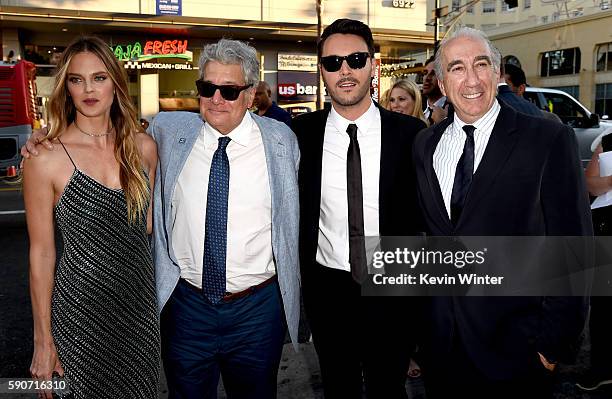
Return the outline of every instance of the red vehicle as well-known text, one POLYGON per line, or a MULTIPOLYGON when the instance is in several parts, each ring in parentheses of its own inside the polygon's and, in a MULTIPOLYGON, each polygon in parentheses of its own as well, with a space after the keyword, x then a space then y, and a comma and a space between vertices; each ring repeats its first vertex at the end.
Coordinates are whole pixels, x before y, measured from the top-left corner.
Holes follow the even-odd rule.
POLYGON ((0 62, 0 176, 13 176, 19 166, 21 158, 18 151, 25 143, 32 132, 32 128, 37 116, 35 76, 36 69, 34 64, 25 60, 21 60, 16 63, 6 63, 0 62))

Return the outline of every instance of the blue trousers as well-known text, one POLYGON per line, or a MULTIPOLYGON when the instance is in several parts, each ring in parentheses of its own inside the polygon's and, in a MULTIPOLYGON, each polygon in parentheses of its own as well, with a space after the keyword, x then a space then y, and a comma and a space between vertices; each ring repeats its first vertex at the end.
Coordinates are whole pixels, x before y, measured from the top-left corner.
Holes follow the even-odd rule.
POLYGON ((180 280, 162 314, 162 356, 168 384, 170 399, 217 398, 218 383, 221 375, 228 399, 267 399, 276 397, 277 374, 286 330, 281 299, 277 281, 245 297, 229 302, 212 303, 187 282, 180 280))

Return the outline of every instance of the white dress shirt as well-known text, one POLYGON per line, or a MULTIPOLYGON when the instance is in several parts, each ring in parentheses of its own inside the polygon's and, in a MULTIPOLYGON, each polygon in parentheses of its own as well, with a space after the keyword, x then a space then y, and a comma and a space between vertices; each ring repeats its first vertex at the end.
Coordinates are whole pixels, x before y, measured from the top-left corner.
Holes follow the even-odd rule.
MULTIPOLYGON (((260 130, 248 111, 239 126, 225 136, 232 138, 226 149, 230 166, 227 227, 226 284, 227 292, 238 292, 263 282, 275 274, 275 268, 272 250, 271 195, 265 154, 260 130)), ((198 288, 202 288, 202 278, 207 192, 212 157, 218 146, 218 139, 224 136, 208 124, 205 123, 180 173, 172 199, 172 245, 181 270, 181 277, 198 288)))
MULTIPOLYGON (((429 101, 427 101, 427 106, 424 112, 425 119, 429 119, 433 110, 432 109, 432 105, 431 107, 429 101)), ((443 96, 433 103, 433 106, 436 106, 441 108, 445 103, 447 98, 446 96, 443 96)))
MULTIPOLYGON (((435 150, 433 158, 433 165, 440 187, 446 209, 450 218, 450 204, 457 165, 462 154, 467 135, 462 128, 466 123, 460 120, 455 113, 453 123, 448 126, 442 135, 440 140, 435 150)), ((475 174, 483 156, 496 120, 500 111, 500 105, 496 99, 490 110, 479 119, 472 124, 476 129, 474 132, 474 140, 475 144, 474 153, 474 172, 475 174)))
POLYGON ((379 187, 381 144, 381 119, 379 111, 372 101, 368 110, 355 121, 349 121, 337 113, 332 106, 325 128, 322 159, 321 192, 318 244, 316 257, 317 263, 331 268, 350 271, 349 256, 349 241, 347 185, 347 155, 350 139, 346 131, 349 124, 354 123, 358 126, 357 139, 359 144, 361 160, 364 222, 364 232, 366 237, 379 235, 379 187))

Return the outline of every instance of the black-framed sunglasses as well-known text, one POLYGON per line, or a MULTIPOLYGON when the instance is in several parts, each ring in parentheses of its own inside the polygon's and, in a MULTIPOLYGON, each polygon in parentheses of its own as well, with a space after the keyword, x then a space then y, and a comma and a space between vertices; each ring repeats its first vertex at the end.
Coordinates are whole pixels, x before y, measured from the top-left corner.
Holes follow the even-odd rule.
POLYGON ((342 64, 346 59, 348 66, 352 69, 359 69, 363 68, 366 64, 366 62, 370 55, 368 52, 356 52, 345 56, 331 55, 329 56, 321 57, 321 64, 326 71, 331 72, 335 72, 341 69, 342 64))
POLYGON ((253 85, 251 84, 243 86, 231 85, 218 85, 208 82, 200 80, 196 80, 196 84, 199 95, 206 98, 210 98, 214 96, 216 90, 219 90, 221 95, 224 99, 228 101, 232 101, 236 100, 239 96, 241 92, 251 87, 253 85))

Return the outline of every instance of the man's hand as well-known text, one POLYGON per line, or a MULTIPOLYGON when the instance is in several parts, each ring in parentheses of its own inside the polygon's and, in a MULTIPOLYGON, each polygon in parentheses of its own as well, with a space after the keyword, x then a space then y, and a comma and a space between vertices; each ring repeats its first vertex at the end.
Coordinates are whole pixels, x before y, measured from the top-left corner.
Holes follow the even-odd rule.
POLYGON ((23 168, 23 164, 24 160, 30 158, 30 156, 37 156, 38 154, 37 145, 42 144, 46 149, 51 150, 53 149, 53 145, 50 141, 46 139, 47 131, 47 127, 42 127, 44 128, 34 130, 32 134, 20 151, 22 158, 23 158, 20 165, 20 169, 23 168))
POLYGON ((47 133, 47 128, 45 127, 43 128, 34 130, 32 134, 25 144, 21 149, 21 153, 22 157, 27 158, 38 155, 37 145, 41 144, 48 149, 51 150, 53 149, 53 144, 49 142, 46 138, 47 133))
POLYGON ((430 117, 435 125, 447 117, 448 112, 448 108, 447 104, 444 108, 440 107, 434 105, 432 108, 432 112, 430 116, 430 117))
POLYGON ((548 362, 548 361, 542 354, 538 352, 539 357, 541 362, 546 369, 551 372, 555 370, 556 366, 556 364, 548 362))

